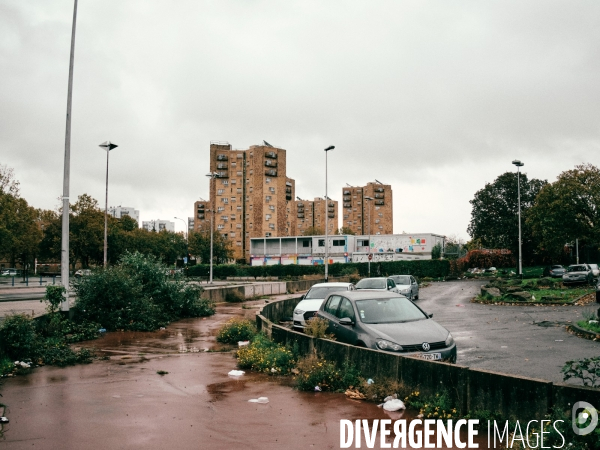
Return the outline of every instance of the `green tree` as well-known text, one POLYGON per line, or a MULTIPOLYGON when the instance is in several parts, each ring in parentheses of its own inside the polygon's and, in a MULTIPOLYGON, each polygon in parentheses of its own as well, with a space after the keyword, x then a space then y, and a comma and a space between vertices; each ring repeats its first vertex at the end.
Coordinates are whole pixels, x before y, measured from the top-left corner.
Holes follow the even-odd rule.
POLYGON ((574 243, 575 239, 579 239, 581 248, 592 245, 596 247, 600 240, 600 169, 590 164, 583 164, 560 174, 555 182, 547 185, 540 191, 535 204, 527 218, 527 224, 539 240, 539 247, 555 258, 559 257, 564 251, 565 245, 574 243))
POLYGON ((92 262, 99 265, 103 263, 104 235, 104 212, 99 208, 97 200, 87 194, 83 194, 78 197, 77 203, 71 205, 70 228, 69 246, 72 254, 71 261, 74 268, 78 261, 85 267, 89 267, 92 262))
MULTIPOLYGON (((492 249, 510 249, 514 254, 518 253, 518 207, 517 172, 506 172, 498 177, 493 183, 487 183, 484 188, 475 193, 474 199, 470 201, 472 207, 471 220, 467 231, 472 238, 479 241, 482 246, 492 249)), ((526 222, 538 194, 543 187, 547 185, 547 181, 535 179, 529 180, 526 174, 520 172, 520 179, 522 227, 522 246, 523 256, 526 261, 531 260, 538 242, 534 239, 531 226, 526 222)))
POLYGON ((42 236, 39 220, 39 215, 36 209, 28 205, 27 201, 21 198, 19 192, 19 182, 14 179, 13 169, 0 164, 0 256, 8 259, 13 267, 18 262, 25 266, 33 264, 42 236))
MULTIPOLYGON (((210 230, 202 230, 195 232, 190 232, 188 238, 189 252, 200 259, 202 263, 206 264, 210 263, 210 230)), ((213 236, 213 253, 214 263, 219 264, 227 263, 229 261, 233 259, 233 254, 234 254, 231 241, 217 231, 214 231, 213 236)))
POLYGON ((311 226, 313 227, 308 227, 303 233, 304 236, 308 236, 323 235, 325 234, 323 229, 317 227, 311 226))

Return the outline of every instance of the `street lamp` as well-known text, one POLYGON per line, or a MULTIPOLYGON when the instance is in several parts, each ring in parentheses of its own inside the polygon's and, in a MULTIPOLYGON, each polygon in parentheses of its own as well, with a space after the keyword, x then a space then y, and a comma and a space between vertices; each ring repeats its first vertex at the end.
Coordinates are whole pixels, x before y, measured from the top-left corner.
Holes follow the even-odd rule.
POLYGON ((515 160, 511 163, 517 167, 518 189, 518 234, 519 232, 518 240, 519 238, 518 246, 519 254, 518 271, 518 275, 522 276, 522 260, 521 237, 521 211, 520 188, 520 170, 519 172, 520 167, 524 166, 524 163, 518 160, 515 160))
POLYGON ((107 266, 107 213, 108 191, 108 176, 109 158, 109 154, 110 150, 118 147, 117 145, 112 143, 110 141, 106 141, 98 146, 105 149, 107 154, 106 175, 106 180, 105 203, 105 213, 104 236, 104 259, 103 257, 104 268, 108 267, 107 266))
POLYGON ((372 197, 365 196, 363 200, 367 200, 369 204, 368 213, 368 230, 369 238, 368 242, 369 246, 368 257, 368 278, 369 276, 370 278, 371 274, 370 268, 372 255, 371 254, 371 228, 370 230, 371 222, 371 201, 375 199, 372 197))
MULTIPOLYGON (((214 204, 210 210, 211 212, 210 235, 210 259, 209 280, 209 284, 213 284, 213 244, 214 212, 214 204)), ((218 174, 214 172, 207 174, 206 176, 211 178, 212 187, 211 191, 214 192, 214 180, 218 174)))
POLYGON ((336 147, 332 145, 324 149, 326 156, 325 193, 325 281, 328 282, 328 201, 329 203, 327 192, 327 157, 328 151, 332 150, 336 147))
MULTIPOLYGON (((184 235, 186 243, 186 253, 185 258, 187 258, 183 261, 186 261, 189 253, 189 244, 188 235, 187 222, 183 219, 182 218, 174 217, 174 219, 181 220, 184 224, 184 235)), ((189 261, 186 262, 189 263, 189 261)))

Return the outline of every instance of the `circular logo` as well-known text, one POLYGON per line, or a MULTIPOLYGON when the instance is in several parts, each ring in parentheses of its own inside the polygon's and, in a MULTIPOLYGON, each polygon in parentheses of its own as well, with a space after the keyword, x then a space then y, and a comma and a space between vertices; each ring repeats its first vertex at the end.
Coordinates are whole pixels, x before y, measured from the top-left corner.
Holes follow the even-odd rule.
POLYGON ((422 345, 423 350, 425 351, 429 351, 430 349, 430 344, 426 342, 425 341, 422 345))
POLYGON ((575 434, 582 436, 589 434, 595 429, 598 424, 598 415, 596 409, 590 404, 583 401, 579 401, 574 404, 572 410, 572 427, 575 434), (589 423, 586 427, 579 428, 588 422, 589 419, 589 423))

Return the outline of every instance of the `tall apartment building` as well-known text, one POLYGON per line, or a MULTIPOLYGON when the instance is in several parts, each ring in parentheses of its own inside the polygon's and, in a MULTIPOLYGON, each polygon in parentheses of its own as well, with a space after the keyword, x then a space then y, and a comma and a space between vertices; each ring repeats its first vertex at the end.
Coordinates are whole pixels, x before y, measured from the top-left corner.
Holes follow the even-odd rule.
MULTIPOLYGON (((326 221, 325 216, 326 203, 324 199, 317 197, 313 201, 299 200, 293 202, 293 208, 296 213, 296 233, 291 235, 303 235, 307 229, 314 227, 324 234, 326 221)), ((327 210, 328 217, 327 218, 328 234, 333 235, 338 228, 338 202, 329 199, 327 210)))
POLYGON ((216 175, 210 179, 210 204, 215 212, 215 229, 232 241, 235 259, 249 260, 250 237, 289 236, 293 230, 292 212, 289 204, 295 196, 295 181, 286 176, 286 151, 267 145, 255 145, 246 150, 234 150, 229 143, 219 142, 212 142, 210 146, 210 171, 216 175))
POLYGON ((195 202, 194 205, 193 230, 197 232, 206 230, 210 230, 210 220, 211 216, 210 203, 209 201, 200 200, 195 202))
POLYGON ((391 185, 387 185, 377 182, 368 182, 366 186, 356 187, 352 186, 344 187, 342 191, 343 197, 343 214, 342 227, 348 228, 357 235, 364 235, 371 234, 376 235, 393 234, 393 201, 391 185), (366 199, 371 197, 373 200, 366 199))

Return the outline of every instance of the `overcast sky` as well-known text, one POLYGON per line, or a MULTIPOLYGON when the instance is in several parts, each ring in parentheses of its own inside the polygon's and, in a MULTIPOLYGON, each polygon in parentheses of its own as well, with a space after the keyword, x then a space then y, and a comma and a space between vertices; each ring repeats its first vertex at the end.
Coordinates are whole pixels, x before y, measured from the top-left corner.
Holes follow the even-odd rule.
MULTIPOLYGON (((325 194, 325 146, 337 146, 329 155, 329 194, 339 202, 344 184, 363 185, 376 179, 393 186, 395 233, 429 232, 467 239, 473 194, 505 171, 514 170, 511 160, 520 159, 528 176, 554 181, 559 173, 583 162, 600 165, 600 1, 377 1, 79 0, 73 90, 70 198, 89 193, 104 207, 106 153, 97 146, 108 139, 119 145, 110 155, 109 204, 139 208, 141 220, 193 216, 193 202, 208 195, 209 144, 212 140, 226 141, 239 150, 266 141, 287 151, 287 174, 296 180, 296 195, 308 199, 325 194)), ((0 163, 14 168, 24 198, 34 207, 56 209, 62 190, 68 73, 73 0, 0 0, 0 163)), ((177 231, 185 226, 175 221, 177 231)))

